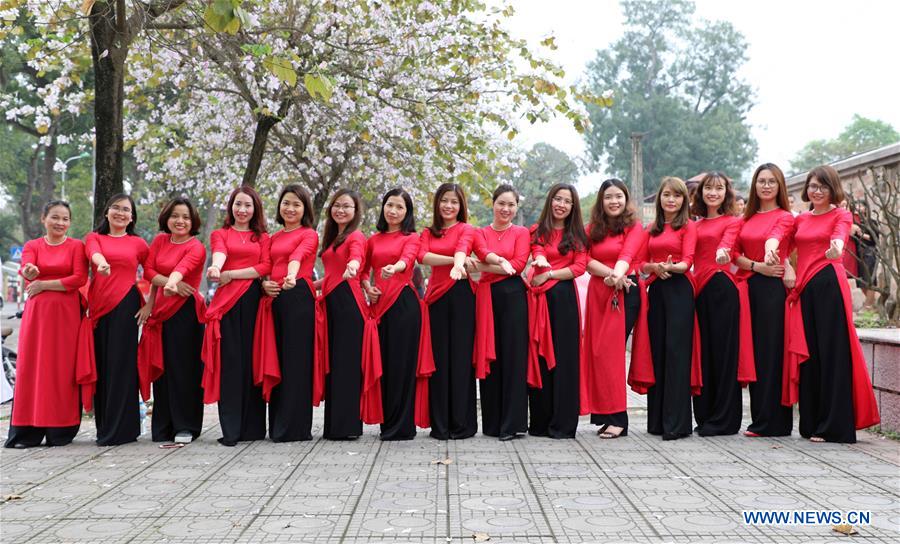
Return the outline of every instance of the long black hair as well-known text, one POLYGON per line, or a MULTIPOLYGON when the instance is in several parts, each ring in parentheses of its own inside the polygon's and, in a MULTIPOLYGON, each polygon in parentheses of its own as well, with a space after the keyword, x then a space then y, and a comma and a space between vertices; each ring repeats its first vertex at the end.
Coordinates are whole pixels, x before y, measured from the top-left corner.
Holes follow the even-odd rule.
POLYGON ((135 226, 138 218, 136 206, 134 200, 130 195, 123 193, 118 193, 109 198, 105 206, 102 220, 94 231, 100 234, 110 234, 110 225, 108 219, 108 213, 112 205, 116 202, 122 200, 128 200, 131 210, 131 221, 126 227, 126 234, 131 235, 135 235, 135 226))
POLYGON ((322 245, 319 255, 321 256, 327 250, 333 246, 335 250, 340 246, 353 231, 357 230, 360 223, 363 212, 361 199, 359 193, 347 188, 341 188, 333 195, 325 211, 325 225, 323 230, 322 245), (337 199, 344 195, 348 196, 354 202, 354 217, 347 225, 343 231, 339 232, 339 228, 336 221, 333 219, 331 211, 337 199))
POLYGON ((443 235, 444 222, 440 212, 440 202, 444 195, 450 192, 454 193, 459 201, 459 210, 456 218, 459 223, 467 223, 468 214, 464 191, 460 185, 455 183, 444 183, 438 187, 434 195, 433 208, 433 223, 428 228, 434 238, 441 238, 443 235))
POLYGON ((276 205, 276 222, 281 225, 285 224, 284 219, 281 214, 280 209, 283 200, 287 193, 292 193, 303 203, 303 213, 301 218, 300 225, 304 227, 312 227, 313 225, 315 216, 310 195, 308 191, 299 184, 293 183, 285 186, 280 193, 276 205))
POLYGON ((411 234, 416 232, 415 218, 413 204, 411 197, 404 189, 398 187, 390 190, 383 195, 380 214, 376 226, 377 231, 383 233, 387 232, 388 226, 384 213, 384 207, 390 197, 399 196, 403 199, 406 207, 406 213, 400 225, 400 232, 405 235, 411 234))
POLYGON ((553 220, 552 201, 561 190, 568 190, 572 199, 571 209, 565 220, 561 239, 558 245, 558 249, 561 255, 565 255, 573 250, 578 251, 584 249, 587 245, 587 239, 582 219, 579 199, 577 191, 573 185, 566 183, 557 183, 551 187, 547 195, 533 238, 533 243, 544 245, 549 242, 553 230, 553 220))
POLYGON ((636 220, 636 213, 634 205, 630 198, 629 190, 623 181, 617 178, 611 178, 604 181, 599 188, 596 201, 591 211, 591 218, 589 236, 592 243, 602 242, 606 236, 622 234, 626 228, 634 224, 636 220), (614 217, 607 215, 604 205, 604 194, 611 188, 616 188, 622 191, 625 197, 625 207, 619 215, 614 217))

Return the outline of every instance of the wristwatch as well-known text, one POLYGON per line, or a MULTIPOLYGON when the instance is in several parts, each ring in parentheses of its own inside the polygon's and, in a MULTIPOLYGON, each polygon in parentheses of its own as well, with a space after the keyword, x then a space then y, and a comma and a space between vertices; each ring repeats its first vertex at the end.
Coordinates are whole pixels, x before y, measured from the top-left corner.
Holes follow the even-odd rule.
POLYGON ((750 271, 754 271, 755 263, 755 261, 751 261, 750 271))

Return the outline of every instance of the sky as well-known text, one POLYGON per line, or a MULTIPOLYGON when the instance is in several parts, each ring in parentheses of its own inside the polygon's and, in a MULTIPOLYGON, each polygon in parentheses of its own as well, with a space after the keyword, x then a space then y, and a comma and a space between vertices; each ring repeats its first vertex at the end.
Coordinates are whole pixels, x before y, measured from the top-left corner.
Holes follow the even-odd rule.
MULTIPOLYGON (((753 164, 772 161, 789 171, 789 160, 810 140, 836 138, 855 113, 889 123, 900 131, 900 39, 896 28, 900 17, 900 2, 885 0, 836 1, 832 0, 696 0, 695 18, 730 21, 748 42, 747 61, 740 73, 755 90, 755 106, 747 116, 759 150, 753 164)), ((551 51, 552 58, 564 68, 568 85, 579 81, 598 50, 603 49, 622 35, 622 16, 617 0, 517 0, 512 3, 517 11, 506 27, 516 36, 527 40, 535 47, 547 35, 556 35, 557 51, 551 51)), ((587 155, 583 139, 566 120, 555 120, 545 124, 529 125, 523 122, 521 143, 529 149, 536 142, 546 142, 575 157, 587 155)), ((607 176, 603 171, 581 175, 578 186, 581 192, 593 191, 607 176)))

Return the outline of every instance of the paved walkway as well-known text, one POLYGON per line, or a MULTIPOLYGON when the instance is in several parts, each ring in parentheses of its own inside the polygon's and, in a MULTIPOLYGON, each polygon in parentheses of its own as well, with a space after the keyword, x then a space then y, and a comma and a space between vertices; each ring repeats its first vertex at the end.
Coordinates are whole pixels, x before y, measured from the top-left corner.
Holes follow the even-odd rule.
MULTIPOLYGON (((214 441, 220 436, 214 408, 206 408, 206 430, 197 442, 179 450, 161 449, 145 436, 136 444, 106 448, 93 446, 93 421, 86 419, 75 443, 69 447, 0 451, 0 540, 11 543, 78 542, 184 542, 207 543, 234 542, 472 542, 475 534, 495 542, 817 542, 845 539, 827 527, 744 526, 740 511, 762 509, 871 510, 872 525, 859 527, 854 541, 895 542, 900 538, 900 443, 862 431, 856 445, 813 444, 801 439, 698 438, 666 442, 646 434, 643 397, 631 396, 631 435, 617 440, 599 440, 585 418, 576 440, 560 441, 530 437, 503 443, 479 435, 466 441, 437 442, 422 431, 414 442, 380 443, 372 426, 359 441, 279 444, 263 441, 225 448, 214 441)), ((9 405, 0 410, 0 434, 7 436, 9 405)), ((317 410, 314 434, 321 436, 322 410, 317 410)))

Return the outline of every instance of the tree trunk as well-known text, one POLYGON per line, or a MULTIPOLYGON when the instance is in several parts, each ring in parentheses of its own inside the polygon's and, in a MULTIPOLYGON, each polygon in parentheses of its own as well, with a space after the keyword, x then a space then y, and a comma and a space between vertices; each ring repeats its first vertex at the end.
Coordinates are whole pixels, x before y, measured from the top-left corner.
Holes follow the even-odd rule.
POLYGON ((264 154, 266 149, 269 133, 274 126, 282 119, 286 116, 292 103, 292 98, 287 98, 280 103, 277 115, 259 115, 255 132, 253 145, 248 160, 242 181, 243 186, 255 187, 264 154))
POLYGON ((50 143, 46 145, 36 142, 34 152, 31 157, 27 177, 27 186, 20 204, 20 214, 24 239, 28 240, 37 238, 45 234, 40 219, 43 205, 54 198, 55 184, 53 167, 57 158, 57 142, 56 133, 58 129, 57 124, 52 124, 47 135, 50 139, 50 143))
POLYGON ((122 157, 124 145, 123 130, 123 113, 125 66, 128 50, 124 33, 117 23, 116 12, 117 2, 94 3, 89 20, 92 56, 95 81, 94 115, 95 119, 95 173, 94 196, 94 227, 102 220, 106 201, 114 194, 123 192, 123 168, 122 157))
POLYGON ((325 189, 316 192, 313 196, 313 207, 316 213, 314 215, 314 227, 317 227, 320 220, 325 220, 324 211, 331 191, 325 189))
POLYGON ((253 145, 250 152, 247 165, 242 180, 242 185, 245 186, 255 187, 267 143, 269 133, 271 129, 279 120, 271 116, 260 116, 257 122, 253 145))

